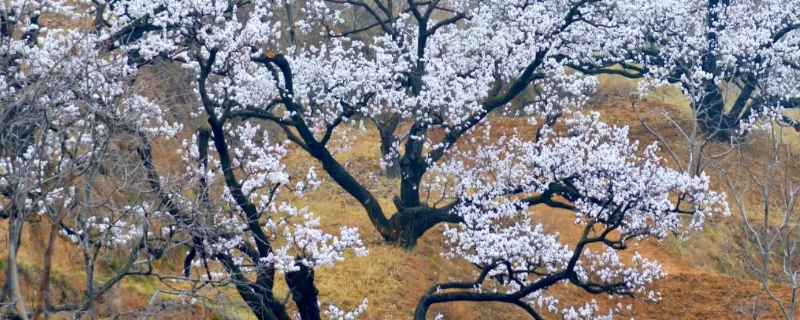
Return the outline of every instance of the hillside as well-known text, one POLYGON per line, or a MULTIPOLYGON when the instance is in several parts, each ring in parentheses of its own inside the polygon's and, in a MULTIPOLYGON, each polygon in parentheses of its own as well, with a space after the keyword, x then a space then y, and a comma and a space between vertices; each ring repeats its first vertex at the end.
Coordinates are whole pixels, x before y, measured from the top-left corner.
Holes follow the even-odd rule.
MULTIPOLYGON (((425 234, 416 249, 410 251, 386 244, 372 226, 355 200, 332 183, 324 183, 320 189, 307 193, 302 202, 321 217, 324 229, 334 230, 340 226, 358 226, 370 252, 366 258, 351 257, 334 269, 323 268, 317 274, 321 300, 345 307, 355 307, 365 297, 369 298, 369 306, 363 317, 367 319, 409 319, 422 292, 435 283, 447 280, 456 280, 473 274, 472 267, 466 263, 444 259, 440 256, 443 246, 441 237, 442 225, 425 234)), ((760 293, 759 284, 749 279, 734 251, 728 245, 736 233, 738 214, 727 218, 715 217, 704 231, 691 234, 685 242, 670 238, 662 242, 648 241, 631 250, 660 261, 670 276, 656 284, 665 299, 659 303, 647 302, 643 299, 633 300, 634 308, 622 316, 640 319, 726 319, 752 318, 755 304, 762 319, 776 318, 779 311, 760 293)), ((47 238, 47 227, 34 222, 28 225, 20 255, 24 294, 29 305, 35 305, 41 260, 41 251, 47 238)), ((53 285, 60 296, 53 297, 55 301, 73 301, 82 288, 73 286, 82 276, 82 257, 63 239, 59 239, 56 247, 53 285)), ((109 316, 115 309, 124 312, 146 304, 158 289, 166 289, 152 278, 129 277, 108 301, 101 302, 97 312, 102 316, 109 316)), ((432 311, 441 313, 445 319, 528 319, 526 315, 509 305, 486 303, 453 303, 435 307, 432 311)), ((371 129, 359 137, 352 149, 338 156, 356 176, 378 171, 378 134, 371 129)), ((605 120, 620 125, 630 125, 632 137, 647 145, 655 139, 639 123, 634 113, 623 101, 615 100, 590 108, 601 112, 605 120)), ((681 150, 681 139, 673 127, 659 119, 662 113, 668 113, 677 119, 688 114, 680 108, 654 99, 640 105, 645 119, 669 140, 675 142, 674 149, 681 150)), ((211 310, 196 306, 193 310, 181 309, 170 314, 176 318, 229 319, 253 319, 242 308, 242 303, 232 290, 222 290, 232 300, 225 310, 211 310)), ((567 212, 545 207, 534 207, 534 218, 545 225, 547 229, 560 232, 565 239, 575 238, 579 229, 573 225, 574 216, 567 212)), ((562 301, 588 301, 595 298, 602 305, 615 305, 617 301, 561 287, 553 294, 562 301)), ((373 188, 383 204, 389 206, 397 188, 395 181, 378 178, 373 188)), ((534 131, 523 119, 492 118, 493 128, 527 127, 530 131, 521 130, 524 136, 534 131)), ((296 150, 290 153, 288 161, 302 172, 302 168, 317 165, 314 160, 296 150)), ((181 268, 182 256, 173 256, 156 267, 176 271, 181 268)), ((287 292, 284 286, 275 290, 280 297, 287 292)), ((164 143, 161 152, 168 153, 170 143, 164 143)), ((113 261, 99 268, 113 268, 113 261)), ((755 147, 747 152, 762 152, 755 147)))
POLYGON ((0 318, 12 320, 85 319, 337 320, 390 319, 792 319, 800 310, 800 88, 800 23, 800 0, 704 1, 672 0, 110 0, 6 1, 0 8, 0 269, 0 318))

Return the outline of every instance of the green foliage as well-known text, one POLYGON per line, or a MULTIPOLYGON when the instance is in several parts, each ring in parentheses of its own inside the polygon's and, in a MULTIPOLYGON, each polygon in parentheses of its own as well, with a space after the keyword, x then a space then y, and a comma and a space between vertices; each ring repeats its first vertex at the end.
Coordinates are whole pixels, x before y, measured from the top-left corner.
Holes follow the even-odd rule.
POLYGON ((667 247, 670 251, 682 257, 684 257, 689 253, 689 249, 690 241, 684 241, 671 234, 662 241, 667 247))

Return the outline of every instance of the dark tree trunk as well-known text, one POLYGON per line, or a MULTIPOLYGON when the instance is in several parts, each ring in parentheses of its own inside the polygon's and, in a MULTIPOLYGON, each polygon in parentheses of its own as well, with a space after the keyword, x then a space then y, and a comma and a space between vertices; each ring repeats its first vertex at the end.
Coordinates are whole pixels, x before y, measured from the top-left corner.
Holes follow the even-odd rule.
POLYGON ((382 160, 385 164, 381 172, 384 176, 388 178, 393 179, 401 178, 402 174, 400 164, 399 154, 394 150, 393 145, 394 141, 397 141, 396 136, 392 135, 392 137, 387 139, 381 138, 381 154, 382 160))
POLYGON ((259 320, 291 320, 285 308, 279 301, 275 300, 266 301, 262 298, 262 302, 253 303, 246 301, 251 310, 254 314, 259 320))
POLYGON ((395 205, 399 212, 392 216, 389 222, 392 227, 393 232, 391 237, 386 237, 386 240, 395 243, 404 248, 409 249, 415 247, 419 238, 427 231, 439 223, 458 223, 463 221, 461 217, 451 213, 452 207, 432 208, 424 204, 416 207, 410 208, 403 207, 403 202, 398 196, 394 198, 395 205))
POLYGON ((718 141, 729 141, 735 132, 738 122, 738 117, 735 118, 731 115, 725 113, 724 101, 721 95, 719 86, 712 83, 705 85, 706 94, 694 111, 699 127, 708 137, 718 141))
POLYGON ((236 265, 230 257, 222 254, 216 254, 215 259, 221 262, 230 275, 233 283, 237 291, 248 307, 258 320, 292 320, 284 305, 272 295, 272 288, 257 288, 258 284, 252 282, 245 277, 238 265, 236 265))
POLYGON ((44 312, 46 320, 48 318, 47 311, 50 307, 51 302, 50 281, 50 277, 52 266, 52 258, 55 241, 58 236, 59 225, 55 220, 51 225, 47 246, 45 249, 44 260, 42 274, 42 281, 40 285, 40 295, 37 297, 38 307, 34 313, 33 320, 39 320, 41 314, 44 312))
MULTIPOLYGON (((394 241, 399 246, 406 249, 411 249, 415 247, 419 238, 428 230, 437 224, 444 221, 440 219, 431 217, 416 217, 416 218, 406 222, 408 223, 398 224, 397 231, 398 235, 394 241)), ((403 215, 401 212, 396 215, 403 215)))
POLYGON ((317 299, 318 291, 314 284, 314 271, 298 261, 297 264, 300 270, 286 274, 285 279, 290 289, 292 297, 298 309, 301 320, 320 320, 320 312, 317 299))
POLYGON ((385 121, 375 121, 377 127, 379 132, 380 140, 381 161, 385 162, 385 167, 382 168, 381 173, 385 176, 392 179, 400 178, 402 175, 400 164, 400 158, 399 151, 395 145, 399 145, 400 141, 399 137, 394 134, 400 122, 399 116, 395 116, 385 121))
MULTIPOLYGON (((704 133, 711 138, 720 141, 728 141, 732 136, 737 121, 731 122, 731 117, 725 114, 725 106, 721 88, 714 80, 706 80, 703 85, 703 89, 705 93, 699 105, 695 107, 694 111, 699 125, 704 133)), ((717 33, 723 28, 716 23, 719 19, 717 12, 713 9, 720 5, 720 0, 709 0, 708 3, 709 10, 707 18, 706 49, 708 53, 702 57, 702 68, 704 72, 714 75, 719 75, 720 71, 717 64, 717 58, 713 53, 718 45, 718 40, 717 33)))
MULTIPOLYGON (((199 147, 201 150, 210 147, 206 141, 210 138, 217 152, 224 178, 225 184, 229 189, 239 208, 244 212, 248 219, 248 226, 255 242, 254 256, 266 257, 273 253, 269 238, 258 223, 258 212, 255 206, 242 191, 242 187, 236 179, 233 167, 225 132, 223 128, 225 122, 209 117, 209 123, 211 127, 211 134, 206 130, 200 130, 199 135, 201 139, 199 147)), ((239 266, 234 263, 231 257, 221 253, 216 255, 216 259, 221 261, 233 279, 234 284, 240 295, 259 320, 291 320, 284 305, 274 295, 273 291, 275 269, 270 266, 259 268, 254 282, 246 278, 239 266)), ((205 166, 207 159, 206 151, 201 151, 201 165, 205 166)), ((201 201, 207 201, 207 194, 202 192, 201 201)), ((204 191, 207 187, 204 180, 201 187, 204 191)))

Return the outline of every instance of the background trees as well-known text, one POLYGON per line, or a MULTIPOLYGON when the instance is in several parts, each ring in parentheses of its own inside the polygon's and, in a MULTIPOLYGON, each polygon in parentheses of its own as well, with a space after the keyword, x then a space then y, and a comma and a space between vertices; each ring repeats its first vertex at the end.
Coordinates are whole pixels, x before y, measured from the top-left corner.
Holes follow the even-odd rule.
MULTIPOLYGON (((94 302, 127 275, 158 277, 170 289, 158 293, 202 299, 201 288, 232 284, 260 319, 289 319, 284 301, 271 294, 276 270, 285 275, 303 319, 320 318, 312 269, 343 259, 344 250, 353 249, 360 255, 366 254, 356 229, 344 228, 342 237, 334 237, 317 229, 318 222, 308 211, 274 200, 290 179, 282 170, 281 157, 286 151, 282 145, 269 145, 268 137, 246 123, 235 132, 223 127, 226 121, 210 121, 211 128, 201 128, 192 141, 174 151, 184 155, 186 169, 182 176, 158 166, 153 147, 183 133, 183 125, 164 120, 170 110, 137 93, 137 70, 161 52, 145 33, 160 29, 150 22, 177 29, 178 24, 148 19, 155 13, 169 14, 171 9, 190 16, 198 12, 177 7, 182 3, 146 8, 150 4, 112 2, 93 6, 86 12, 56 1, 36 4, 16 3, 7 8, 3 32, 3 96, 0 174, 0 213, 9 221, 7 278, 1 299, 7 316, 25 319, 65 312, 95 316, 94 302), (21 296, 16 258, 25 221, 44 216, 52 227, 44 257, 43 302, 38 308, 28 309, 21 296), (54 242, 60 234, 77 244, 84 258, 86 279, 85 297, 77 304, 52 305, 49 296, 49 273, 54 242), (162 274, 153 263, 178 247, 189 247, 182 275, 162 274), (128 251, 130 257, 104 282, 98 283, 95 273, 100 258, 128 251), (37 22, 43 12, 64 19, 89 20, 70 29, 47 30, 37 22), (216 265, 209 266, 209 259, 219 263, 228 276, 220 278, 216 265), (205 274, 191 273, 192 266, 205 270, 205 274), (208 151, 210 138, 218 156, 208 151), (218 174, 225 185, 212 184, 218 174), (146 16, 132 17, 129 11, 146 16)), ((316 186, 312 168, 307 182, 298 181, 291 192, 300 196, 306 186, 316 186)), ((353 316, 332 306, 326 311, 334 316, 353 316)))
POLYGON ((4 317, 30 318, 60 312, 93 313, 95 301, 128 274, 137 273, 155 258, 173 247, 167 246, 157 248, 150 245, 149 225, 158 221, 147 207, 135 169, 138 164, 120 153, 119 146, 131 128, 136 128, 151 136, 171 136, 177 131, 163 120, 161 110, 136 92, 131 85, 137 73, 125 56, 102 49, 103 39, 96 34, 73 29, 49 30, 39 22, 44 17, 82 18, 81 13, 59 1, 42 1, 37 3, 17 2, 6 3, 2 10, 0 91, 2 95, 0 141, 0 215, 8 221, 6 282, 0 301, 4 306, 4 317), (38 309, 28 309, 22 299, 16 259, 26 222, 32 220, 45 221, 50 231, 44 254, 42 292, 38 309), (74 241, 83 257, 86 289, 76 302, 54 305, 49 294, 49 279, 54 243, 60 234, 74 241), (94 276, 98 262, 119 249, 130 252, 120 267, 102 282, 94 276), (124 202, 121 192, 141 201, 133 205, 124 202))
MULTIPOLYGON (((778 101, 786 108, 798 107, 796 82, 800 69, 798 62, 798 36, 796 31, 800 26, 794 14, 798 4, 792 1, 743 1, 709 0, 705 1, 640 1, 620 2, 615 20, 622 28, 616 40, 598 53, 599 61, 574 67, 590 74, 607 73, 633 78, 647 78, 659 83, 674 83, 679 85, 690 104, 705 134, 714 139, 727 141, 734 137, 741 121, 778 101)), ((784 116, 780 121, 796 127, 796 120, 784 116)))
MULTIPOLYGON (((719 161, 713 164, 714 169, 720 171, 723 180, 742 219, 740 227, 745 236, 732 241, 734 246, 739 252, 748 271, 752 273, 759 282, 766 294, 765 301, 774 300, 785 319, 796 318, 798 281, 795 251, 798 241, 796 233, 798 227, 795 208, 800 189, 797 184, 796 176, 790 173, 796 166, 795 153, 796 143, 785 138, 785 128, 775 124, 781 117, 779 104, 773 106, 764 110, 763 118, 754 116, 746 120, 742 129, 751 131, 762 136, 771 143, 758 146, 765 154, 752 154, 746 151, 757 146, 745 144, 737 146, 734 157, 727 163, 719 161), (755 198, 756 207, 746 198, 755 198)), ((758 318, 764 307, 764 302, 757 300, 752 305, 752 317, 758 318)))

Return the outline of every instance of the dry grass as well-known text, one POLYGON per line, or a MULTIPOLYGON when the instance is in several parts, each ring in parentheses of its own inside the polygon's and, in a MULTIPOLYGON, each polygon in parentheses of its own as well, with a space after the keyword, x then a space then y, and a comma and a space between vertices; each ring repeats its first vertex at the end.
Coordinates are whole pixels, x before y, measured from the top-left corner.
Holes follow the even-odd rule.
MULTIPOLYGON (((317 274, 321 300, 347 308, 357 306, 365 296, 370 300, 364 319, 409 319, 422 292, 438 282, 470 279, 474 269, 466 262, 443 259, 440 255, 443 249, 440 226, 428 232, 415 250, 406 250, 384 243, 355 200, 331 181, 297 201, 299 205, 306 205, 321 217, 324 229, 335 233, 340 226, 357 226, 371 253, 366 258, 351 257, 333 269, 320 269, 317 274)), ((666 319, 731 319, 747 317, 760 289, 756 282, 739 278, 746 275, 734 253, 727 248, 728 239, 737 235, 732 231, 740 221, 736 215, 727 219, 715 218, 710 221, 706 231, 693 234, 684 242, 668 239, 662 242, 648 241, 633 249, 648 257, 658 259, 671 276, 655 285, 667 299, 657 304, 634 299, 624 300, 634 304, 633 311, 621 315, 627 317, 666 319)), ((678 154, 686 154, 688 147, 677 130, 663 119, 665 113, 685 127, 690 113, 686 104, 672 87, 651 94, 640 106, 645 121, 664 136, 678 154)), ((384 208, 393 208, 390 199, 397 193, 398 182, 381 178, 370 182, 367 172, 378 172, 378 135, 373 129, 359 135, 354 147, 336 157, 350 164, 350 170, 360 179, 368 182, 384 208)), ((616 77, 601 80, 601 86, 616 89, 619 94, 609 94, 603 103, 593 108, 601 113, 604 120, 621 125, 631 125, 631 137, 647 145, 655 140, 639 123, 623 92, 636 86, 634 81, 616 77)), ((525 315, 514 307, 498 304, 455 303, 438 306, 431 311, 443 313, 446 319, 528 319, 525 315)), ((65 279, 63 292, 78 292, 82 281, 81 259, 76 248, 62 239, 58 242, 54 258, 55 274, 65 279)), ((576 238, 578 230, 572 223, 574 216, 568 212, 543 207, 534 209, 534 218, 551 230, 560 232, 565 240, 576 238)), ((23 267, 35 271, 33 267, 41 264, 41 253, 48 228, 32 222, 28 227, 20 257, 23 267)), ((154 281, 139 278, 125 280, 121 295, 123 309, 129 309, 143 305, 158 286, 154 281)), ((603 305, 611 306, 617 303, 601 296, 590 296, 574 288, 560 287, 551 290, 563 303, 576 304, 595 299, 603 305)), ((294 148, 287 158, 292 174, 303 176, 309 166, 321 167, 317 162, 294 148)), ((160 142, 155 155, 164 169, 181 162, 173 152, 175 141, 160 142)), ((504 128, 520 127, 523 136, 533 134, 534 130, 521 119, 492 119, 492 126, 500 131, 504 128)), ((24 277, 23 287, 27 298, 32 301, 37 279, 24 277)), ((226 311, 226 318, 252 319, 244 309, 232 307, 226 311)), ((762 317, 775 318, 777 309, 767 303, 762 317)), ((763 144, 752 144, 747 152, 755 154, 763 153, 763 144)), ((186 318, 212 318, 210 311, 200 311, 186 318)), ((286 288, 279 286, 276 290, 279 296, 286 294, 286 288)), ((785 137, 797 140, 797 133, 787 132, 785 137)), ((235 292, 227 291, 234 301, 235 292)), ((756 203, 757 198, 747 200, 756 203)), ((715 188, 723 187, 717 182, 715 188)))
MULTIPOLYGON (((442 245, 438 230, 432 230, 424 237, 416 250, 409 252, 383 244, 355 201, 337 187, 329 187, 308 195, 307 200, 313 210, 323 216, 323 223, 330 226, 349 225, 359 226, 371 249, 370 257, 350 260, 341 267, 320 273, 320 289, 324 297, 332 297, 349 305, 356 305, 364 295, 370 297, 370 308, 366 316, 371 319, 408 318, 422 290, 442 279, 467 279, 472 275, 469 266, 460 262, 442 259, 439 255, 442 245)), ((673 239, 662 242, 648 241, 634 249, 649 257, 658 259, 672 276, 657 285, 668 299, 662 304, 652 304, 638 300, 633 302, 635 307, 630 315, 639 318, 737 318, 743 316, 757 295, 759 286, 753 281, 736 279, 727 274, 742 276, 746 274, 734 253, 726 248, 730 227, 738 223, 736 216, 729 218, 714 217, 705 231, 693 234, 684 242, 673 239), (714 304, 697 303, 698 296, 705 296, 714 304), (678 244, 682 252, 676 252, 678 244)), ((691 114, 687 108, 650 100, 642 103, 641 115, 653 128, 663 134, 677 154, 685 154, 689 148, 682 143, 681 135, 673 126, 660 118, 665 113, 681 125, 686 126, 691 114)), ((514 309, 504 305, 459 303, 447 305, 437 310, 452 319, 505 319, 526 317, 514 309)), ((602 113, 604 120, 630 126, 632 138, 647 144, 654 142, 652 135, 640 125, 632 109, 619 101, 592 108, 602 113)), ((341 160, 349 159, 353 167, 373 169, 377 166, 377 135, 370 131, 359 137, 359 141, 349 153, 340 155, 341 160)), ((534 216, 551 230, 560 232, 566 239, 577 236, 579 230, 572 225, 573 215, 548 208, 534 208, 534 216)), ((572 302, 587 301, 594 298, 604 303, 602 297, 592 297, 573 289, 559 288, 554 290, 561 301, 572 302)), ((492 128, 521 127, 523 136, 532 135, 533 129, 522 119, 497 119, 492 121, 492 128)), ((389 200, 397 188, 393 182, 380 180, 375 189, 385 208, 391 208, 389 200)), ((761 144, 752 144, 747 152, 758 154, 763 152, 761 144)), ((303 165, 314 165, 313 161, 294 153, 303 165)), ((769 305, 764 312, 776 316, 777 308, 769 305)), ((718 183, 714 186, 719 190, 723 186, 718 183)), ((762 296, 759 301, 767 303, 762 296)), ((716 145, 709 148, 724 148, 716 145)))

